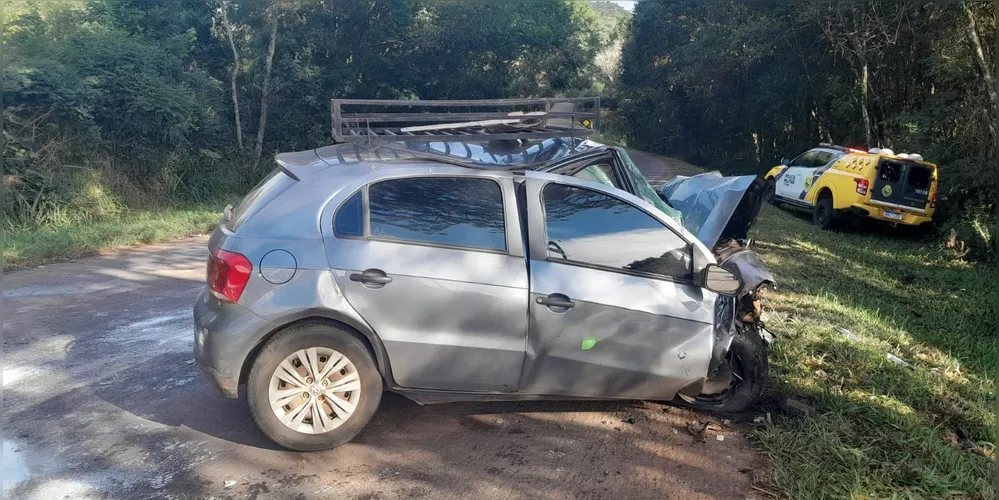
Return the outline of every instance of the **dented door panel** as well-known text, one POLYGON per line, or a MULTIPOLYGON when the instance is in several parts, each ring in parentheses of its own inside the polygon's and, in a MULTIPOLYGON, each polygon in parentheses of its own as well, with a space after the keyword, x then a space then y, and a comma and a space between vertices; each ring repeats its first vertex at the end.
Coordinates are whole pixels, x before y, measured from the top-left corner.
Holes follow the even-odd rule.
POLYGON ((531 292, 527 354, 520 384, 521 392, 548 395, 640 399, 671 399, 679 389, 705 377, 713 346, 713 314, 711 293, 691 285, 625 275, 563 264, 533 260, 531 264, 531 292), (537 303, 552 294, 563 294, 575 305, 563 311, 537 303))

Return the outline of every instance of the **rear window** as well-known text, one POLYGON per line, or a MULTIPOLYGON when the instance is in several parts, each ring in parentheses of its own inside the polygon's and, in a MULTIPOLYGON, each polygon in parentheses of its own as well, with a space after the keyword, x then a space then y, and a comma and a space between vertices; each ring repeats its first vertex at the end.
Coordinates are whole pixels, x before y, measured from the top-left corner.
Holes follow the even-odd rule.
POLYGON ((505 226, 502 193, 499 184, 489 179, 467 178, 426 177, 387 180, 372 184, 368 189, 369 232, 372 238, 396 240, 419 243, 500 251, 506 251, 505 226))
POLYGON ((881 166, 879 175, 880 179, 892 183, 898 183, 901 179, 901 164, 893 161, 883 161, 881 166))
POLYGON ((931 170, 927 168, 913 165, 911 168, 908 178, 909 185, 918 190, 928 190, 931 183, 931 170))
POLYGON ((232 216, 226 225, 231 231, 235 231, 251 216, 293 185, 296 181, 284 173, 281 168, 275 168, 242 199, 233 210, 232 216))

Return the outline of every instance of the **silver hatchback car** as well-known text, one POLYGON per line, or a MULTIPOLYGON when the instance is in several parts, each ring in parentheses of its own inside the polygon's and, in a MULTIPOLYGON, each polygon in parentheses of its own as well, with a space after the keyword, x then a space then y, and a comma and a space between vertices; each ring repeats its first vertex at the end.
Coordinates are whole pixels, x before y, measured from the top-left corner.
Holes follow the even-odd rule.
POLYGON ((757 400, 767 374, 766 345, 759 328, 749 328, 759 278, 751 285, 738 275, 742 264, 722 267, 718 256, 683 225, 647 200, 597 180, 528 169, 484 167, 450 161, 438 155, 388 147, 365 150, 351 143, 277 156, 278 167, 225 216, 209 240, 208 284, 195 303, 195 358, 208 379, 227 397, 236 397, 243 383, 252 413, 261 430, 278 444, 294 450, 316 450, 338 446, 357 435, 376 412, 383 390, 396 391, 422 404, 463 400, 558 399, 619 399, 672 400, 702 408, 737 411, 757 400))

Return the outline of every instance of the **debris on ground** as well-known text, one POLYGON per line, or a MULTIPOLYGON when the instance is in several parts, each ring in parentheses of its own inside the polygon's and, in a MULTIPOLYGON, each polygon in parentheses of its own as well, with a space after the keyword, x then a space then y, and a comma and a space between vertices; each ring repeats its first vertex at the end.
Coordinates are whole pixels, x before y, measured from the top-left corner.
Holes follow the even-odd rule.
POLYGON ((853 341, 859 342, 862 340, 854 334, 849 330, 845 329, 846 328, 836 327, 837 332, 844 336, 853 341))
POLYGON ((704 434, 707 429, 709 422, 705 421, 704 423, 693 421, 687 423, 687 431, 693 436, 697 439, 703 441, 704 439, 704 434))
POLYGON ((633 424, 635 423, 635 419, 632 417, 628 417, 626 418, 621 421, 629 424, 633 424))
POLYGON ((954 446, 962 450, 981 455, 994 460, 994 448, 984 447, 978 445, 971 437, 963 427, 957 427, 952 431, 945 431, 945 440, 954 446))
POLYGON ((805 416, 810 416, 816 411, 812 407, 802 402, 792 398, 788 398, 783 401, 783 406, 785 410, 790 410, 805 416))
POLYGON ((234 480, 227 480, 223 482, 223 486, 226 488, 230 488, 236 485, 238 483, 234 480))
POLYGON ((719 435, 716 435, 716 440, 722 442, 720 441, 724 441, 725 437, 725 436, 721 434, 717 434, 719 435))
POLYGON ((914 366, 902 359, 890 353, 885 353, 888 360, 894 363, 909 369, 914 370, 915 368, 914 366))
POLYGON ((766 420, 764 416, 763 415, 759 415, 755 417, 754 416, 753 423, 758 424, 762 423, 766 420))
POLYGON ((751 473, 753 469, 751 468, 746 467, 738 469, 738 472, 745 474, 751 473))
POLYGON ((673 427, 672 431, 674 435, 677 435, 678 434, 678 430, 674 428, 673 427))

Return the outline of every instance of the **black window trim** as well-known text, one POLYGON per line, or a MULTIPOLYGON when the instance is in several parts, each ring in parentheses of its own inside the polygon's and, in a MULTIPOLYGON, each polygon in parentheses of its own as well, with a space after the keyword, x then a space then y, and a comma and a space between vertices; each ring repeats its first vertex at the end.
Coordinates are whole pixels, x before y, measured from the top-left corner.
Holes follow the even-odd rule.
MULTIPOLYGON (((563 264, 603 271, 609 271, 615 273, 676 283, 687 284, 694 284, 694 273, 692 269, 689 277, 683 278, 631 270, 567 259, 552 259, 546 250, 544 259, 536 259, 552 263, 563 264)), ((540 186, 539 193, 539 203, 542 214, 543 236, 547 248, 548 237, 547 232, 547 218, 545 213, 544 190, 550 184, 559 184, 577 188, 590 190, 611 197, 636 209, 651 217, 677 236, 680 240, 686 243, 686 248, 692 264, 694 260, 693 257, 694 245, 679 233, 646 210, 618 196, 612 194, 594 190, 587 187, 577 186, 567 183, 553 180, 549 180, 540 186)))
POLYGON ((341 239, 372 241, 420 246, 426 247, 478 252, 502 255, 510 255, 508 236, 509 229, 506 223, 506 214, 507 206, 502 183, 491 177, 472 175, 432 175, 423 174, 419 175, 380 178, 370 182, 357 189, 344 199, 334 212, 332 222, 334 237, 341 239), (421 178, 442 179, 459 178, 484 179, 494 182, 499 189, 502 208, 501 216, 503 220, 504 236, 503 241, 504 249, 497 249, 421 241, 381 236, 372 236, 370 230, 369 187, 377 183, 403 179, 418 179, 421 178), (338 234, 336 230, 336 218, 343 206, 360 191, 362 195, 362 215, 363 235, 359 236, 338 234))

